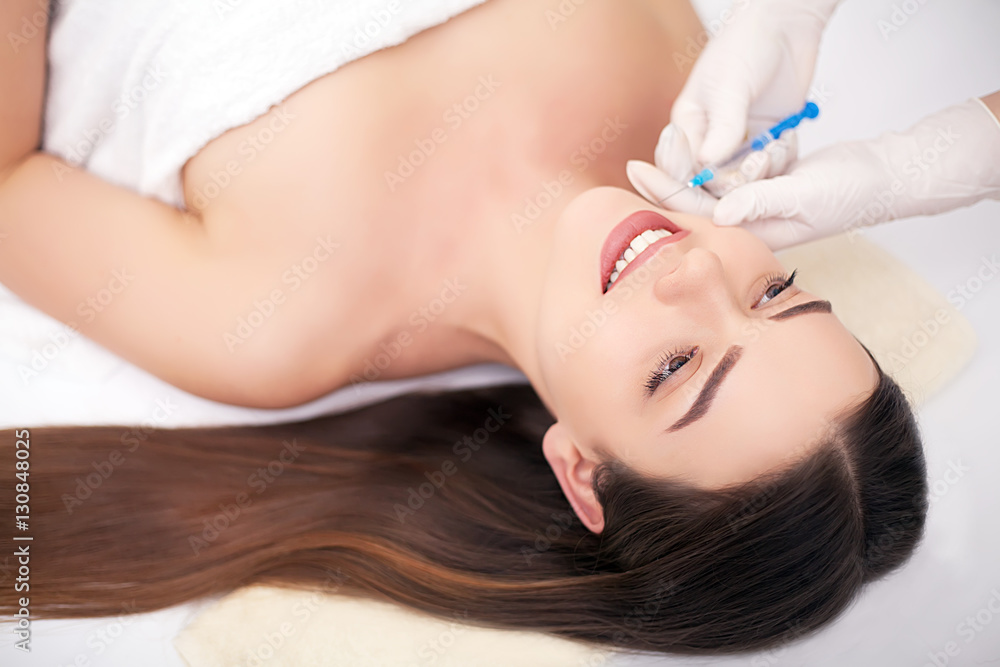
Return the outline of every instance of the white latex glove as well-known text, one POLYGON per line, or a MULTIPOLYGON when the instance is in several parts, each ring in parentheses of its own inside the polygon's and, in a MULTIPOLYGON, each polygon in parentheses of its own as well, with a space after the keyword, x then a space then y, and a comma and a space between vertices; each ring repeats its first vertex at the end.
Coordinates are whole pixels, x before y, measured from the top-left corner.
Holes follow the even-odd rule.
POLYGON ((685 186, 696 173, 688 140, 683 132, 670 123, 662 132, 654 155, 655 166, 640 160, 627 161, 626 172, 631 183, 640 194, 651 202, 668 209, 712 218, 719 197, 743 184, 783 173, 797 156, 797 138, 794 130, 785 131, 779 139, 768 143, 763 150, 752 152, 740 163, 717 173, 715 178, 701 187, 691 188, 685 186))
POLYGON ((813 76, 816 58, 823 29, 840 0, 734 0, 730 15, 722 14, 723 28, 708 43, 698 58, 684 87, 672 106, 671 123, 686 133, 697 163, 703 165, 717 162, 730 156, 747 137, 748 120, 751 116, 769 120, 771 124, 802 109, 813 76))
POLYGON ((714 209, 714 222, 719 225, 743 225, 775 250, 841 232, 857 233, 863 227, 899 218, 934 214, 969 205, 985 198, 1000 199, 1000 122, 979 99, 974 98, 929 116, 904 132, 888 132, 873 140, 841 143, 820 150, 796 162, 788 174, 744 185, 721 197, 714 209))

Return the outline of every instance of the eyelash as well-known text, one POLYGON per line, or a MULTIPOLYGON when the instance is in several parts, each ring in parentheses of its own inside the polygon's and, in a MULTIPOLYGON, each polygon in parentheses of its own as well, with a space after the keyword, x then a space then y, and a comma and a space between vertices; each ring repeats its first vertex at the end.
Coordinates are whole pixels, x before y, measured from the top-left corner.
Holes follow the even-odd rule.
MULTIPOLYGON (((678 358, 687 357, 686 365, 697 353, 699 348, 695 346, 690 348, 677 348, 667 353, 663 354, 657 362, 654 369, 645 383, 645 387, 648 395, 652 395, 658 387, 680 369, 685 364, 670 370, 670 365, 678 358)), ((766 304, 775 298, 792 285, 797 274, 797 269, 788 274, 772 274, 767 277, 763 292, 753 308, 766 304), (767 292, 774 287, 778 287, 779 291, 773 296, 767 298, 767 292)))
POLYGON ((764 290, 761 296, 752 308, 755 309, 762 305, 761 300, 767 298, 763 303, 765 304, 779 295, 785 290, 792 285, 797 274, 797 268, 789 274, 784 274, 778 273, 769 275, 766 279, 764 290), (767 295, 768 290, 775 286, 780 287, 779 292, 772 297, 767 297, 767 295))
POLYGON ((687 357, 689 361, 697 353, 698 347, 693 348, 679 348, 671 351, 661 356, 645 384, 648 395, 652 395, 663 381, 664 382, 681 368, 679 367, 672 370, 668 367, 677 357, 687 357))

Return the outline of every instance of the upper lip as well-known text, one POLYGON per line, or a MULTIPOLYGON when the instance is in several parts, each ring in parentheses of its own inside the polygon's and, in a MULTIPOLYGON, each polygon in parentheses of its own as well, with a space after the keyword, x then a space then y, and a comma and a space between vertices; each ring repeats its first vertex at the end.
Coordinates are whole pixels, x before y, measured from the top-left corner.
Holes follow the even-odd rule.
POLYGON ((601 274, 600 288, 603 294, 617 261, 634 237, 647 230, 658 229, 667 229, 672 235, 659 240, 652 244, 641 255, 631 262, 619 276, 616 284, 629 272, 652 255, 651 250, 662 245, 680 240, 687 232, 659 213, 649 210, 640 210, 628 216, 611 230, 602 247, 600 258, 601 274))

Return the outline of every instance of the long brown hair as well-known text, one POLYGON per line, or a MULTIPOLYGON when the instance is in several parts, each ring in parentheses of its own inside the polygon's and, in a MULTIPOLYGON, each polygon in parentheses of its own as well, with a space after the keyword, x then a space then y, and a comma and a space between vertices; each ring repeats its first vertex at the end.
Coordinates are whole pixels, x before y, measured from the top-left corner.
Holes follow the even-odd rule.
MULTIPOLYGON (((924 457, 911 410, 898 387, 882 373, 874 394, 840 422, 837 433, 792 468, 723 490, 702 490, 673 481, 646 479, 614 460, 600 466, 593 482, 607 519, 603 535, 591 534, 574 515, 541 451, 541 437, 553 420, 529 386, 518 385, 402 396, 346 413, 301 422, 266 426, 137 430, 124 427, 53 427, 30 429, 31 592, 15 593, 10 582, 2 586, 2 611, 12 613, 20 596, 30 597, 31 614, 40 617, 85 617, 154 610, 256 582, 317 589, 335 582, 338 593, 373 597, 488 626, 542 631, 619 648, 694 654, 764 649, 813 631, 843 612, 862 586, 905 562, 922 536, 927 505, 924 457)), ((14 475, 16 433, 3 430, 0 460, 5 488, 14 475)), ((14 494, 5 489, 0 499, 0 531, 6 541, 13 534, 14 494)))

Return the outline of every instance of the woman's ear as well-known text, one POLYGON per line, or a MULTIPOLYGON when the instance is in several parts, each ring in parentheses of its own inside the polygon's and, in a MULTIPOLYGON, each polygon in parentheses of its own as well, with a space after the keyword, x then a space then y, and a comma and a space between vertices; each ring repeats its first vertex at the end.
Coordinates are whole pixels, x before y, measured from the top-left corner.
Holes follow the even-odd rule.
POLYGON ((557 421, 547 431, 543 439, 543 453, 555 474, 564 493, 582 523, 593 533, 600 534, 604 526, 603 510, 593 491, 591 484, 593 472, 597 463, 586 458, 566 429, 557 421))

